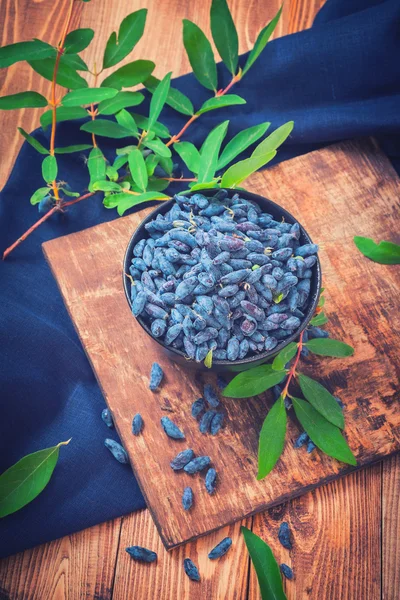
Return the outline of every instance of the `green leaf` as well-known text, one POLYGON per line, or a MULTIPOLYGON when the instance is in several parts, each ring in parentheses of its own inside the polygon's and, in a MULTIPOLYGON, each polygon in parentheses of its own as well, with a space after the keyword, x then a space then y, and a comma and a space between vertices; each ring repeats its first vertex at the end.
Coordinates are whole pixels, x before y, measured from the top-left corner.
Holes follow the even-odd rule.
POLYGON ((109 164, 106 168, 106 175, 110 180, 111 181, 116 182, 118 179, 118 171, 113 166, 109 166, 109 164))
POLYGON ((212 367, 213 355, 213 351, 211 348, 207 354, 204 360, 204 364, 206 368, 210 368, 212 367))
POLYGON ((328 321, 328 317, 327 319, 326 315, 322 312, 320 313, 311 319, 310 324, 314 325, 315 326, 321 326, 327 323, 328 321))
POLYGON ((50 155, 45 157, 42 163, 42 175, 44 180, 48 183, 52 183, 57 177, 58 169, 56 158, 50 155))
POLYGON ((325 297, 321 295, 320 296, 318 303, 318 307, 321 308, 325 305, 325 297))
POLYGON ((31 92, 23 92, 1 97, 0 98, 0 110, 9 110, 25 108, 30 108, 45 107, 48 103, 45 97, 40 94, 36 92, 31 92))
MULTIPOLYGON (((78 107, 74 108, 58 107, 56 111, 56 117, 57 123, 60 122, 77 119, 84 118, 88 116, 87 111, 83 108, 78 107)), ((41 115, 40 120, 41 125, 44 130, 52 123, 52 110, 48 110, 41 115)))
POLYGON ((274 370, 270 364, 266 364, 242 372, 235 376, 222 392, 224 396, 234 398, 248 398, 260 394, 281 382, 286 376, 287 370, 278 371, 274 370))
POLYGON ((180 142, 173 145, 174 149, 181 158, 189 170, 197 175, 199 169, 200 159, 200 154, 198 150, 192 143, 188 142, 180 142))
POLYGON ((309 350, 315 354, 323 356, 336 357, 348 357, 354 355, 354 350, 351 346, 340 341, 328 338, 316 338, 308 341, 305 345, 309 350))
POLYGON ((189 184, 191 186, 190 188, 190 192, 195 191, 207 189, 211 189, 217 187, 219 187, 219 183, 218 179, 202 183, 193 183, 193 185, 189 184))
POLYGON ((55 48, 48 44, 39 40, 32 40, 34 41, 19 42, 5 46, 0 48, 0 68, 6 68, 18 62, 26 60, 41 60, 52 57, 55 57, 56 53, 55 48))
POLYGON ((64 188, 60 188, 58 189, 66 195, 66 196, 70 197, 74 197, 76 198, 80 196, 81 194, 77 192, 71 192, 71 191, 64 188))
POLYGON ((134 149, 128 156, 129 170, 130 168, 131 175, 134 181, 138 186, 141 190, 146 191, 148 180, 147 170, 145 162, 142 154, 139 149, 134 149))
POLYGON ((244 537, 247 548, 257 575, 262 600, 288 600, 284 592, 279 568, 270 547, 260 538, 247 528, 242 525, 241 530, 244 537))
POLYGON ((86 88, 73 91, 65 95, 62 100, 63 107, 73 107, 97 103, 101 102, 103 100, 114 98, 118 93, 118 91, 114 89, 101 87, 103 88, 86 88))
POLYGON ((200 160, 198 176, 198 182, 203 183, 208 181, 213 178, 214 175, 217 168, 219 151, 223 140, 227 132, 229 121, 224 121, 224 122, 215 127, 208 135, 202 146, 200 153, 200 160))
POLYGON ((279 20, 282 10, 283 4, 275 16, 270 23, 261 30, 258 36, 254 46, 249 55, 243 70, 242 77, 247 72, 257 59, 267 44, 279 20))
POLYGON ((290 344, 281 350, 275 358, 272 364, 272 368, 279 371, 285 368, 286 363, 290 361, 297 353, 298 344, 295 342, 291 342, 290 344))
POLYGON ((93 39, 94 35, 94 31, 89 28, 81 28, 70 32, 66 37, 64 45, 65 47, 65 52, 68 54, 72 54, 78 53, 82 51, 87 48, 93 39))
POLYGON ((272 471, 283 451, 285 440, 287 421, 287 417, 283 397, 280 396, 268 413, 265 419, 260 433, 258 455, 258 469, 257 480, 261 480, 272 471))
MULTIPOLYGON (((136 205, 146 202, 154 200, 167 200, 171 198, 160 192, 146 192, 141 194, 135 195, 124 192, 108 197, 115 201, 115 196, 118 196, 118 200, 117 209, 119 215, 122 216, 126 210, 136 205)), ((107 208, 108 206, 104 203, 107 208)))
POLYGON ((223 174, 221 182, 221 187, 232 188, 238 185, 248 177, 273 159, 277 153, 275 151, 263 155, 249 158, 234 164, 223 174))
MULTIPOLYGON (((166 104, 172 107, 176 111, 186 115, 192 116, 194 113, 194 108, 190 99, 177 89, 170 87, 168 93, 166 100, 166 104)), ((160 82, 160 80, 153 76, 150 76, 144 83, 145 87, 153 94, 157 86, 160 82)))
MULTIPOLYGON (((167 127, 158 121, 157 123, 153 124, 152 130, 158 137, 163 138, 170 138, 171 136, 169 131, 167 127)), ((136 113, 132 113, 132 115, 140 129, 147 131, 149 130, 149 123, 148 118, 136 113)))
POLYGON ((129 145, 122 148, 117 148, 116 151, 117 156, 120 156, 129 155, 130 152, 137 148, 137 146, 135 145, 129 145))
POLYGON ((51 193, 51 189, 48 187, 42 187, 38 189, 37 189, 31 197, 29 202, 33 205, 34 205, 38 204, 41 200, 51 193))
POLYGON ((150 102, 149 117, 149 130, 151 130, 153 125, 157 120, 161 112, 166 100, 169 90, 170 86, 171 72, 165 75, 165 76, 158 85, 153 94, 150 102))
POLYGON ((133 49, 142 36, 144 31, 147 13, 147 9, 141 9, 132 13, 125 17, 121 23, 118 34, 118 40, 116 33, 113 32, 107 42, 103 62, 103 68, 108 68, 115 65, 126 57, 133 49))
MULTIPOLYGON (((88 85, 85 79, 80 76, 67 62, 64 55, 60 59, 57 75, 57 84, 70 89, 75 89, 84 88, 88 85)), ((42 60, 28 60, 29 65, 38 73, 46 79, 52 81, 55 63, 56 58, 46 58, 42 60)))
POLYGON ((231 94, 232 95, 227 95, 215 97, 211 98, 205 102, 202 106, 195 114, 199 115, 209 111, 234 105, 245 104, 246 102, 244 99, 237 95, 231 94))
POLYGON ((116 139, 118 139, 132 136, 132 132, 127 129, 119 124, 112 121, 101 119, 97 119, 89 122, 81 126, 81 130, 101 136, 116 139))
POLYGON ((121 187, 118 183, 112 181, 100 180, 101 181, 97 181, 92 184, 92 191, 101 191, 108 192, 113 191, 117 192, 123 189, 121 187))
POLYGON ((93 183, 102 180, 106 180, 106 160, 103 154, 99 148, 93 148, 90 153, 87 164, 88 169, 90 177, 90 182, 88 187, 89 191, 93 191, 92 187, 93 183))
POLYGON ((100 102, 97 108, 99 114, 108 115, 112 115, 128 107, 139 105, 144 99, 144 95, 139 92, 134 92, 126 91, 124 92, 119 92, 112 98, 104 100, 100 102))
POLYGON ((252 153, 251 158, 263 155, 272 151, 276 150, 287 138, 290 134, 293 129, 294 124, 293 120, 284 124, 278 128, 258 145, 252 153))
POLYGON ((325 453, 330 456, 348 464, 354 465, 358 464, 346 441, 337 427, 328 421, 307 402, 298 398, 292 397, 293 406, 297 417, 305 431, 316 446, 325 453))
POLYGON ((160 156, 159 164, 164 171, 170 176, 172 175, 173 169, 173 163, 172 158, 166 157, 162 157, 160 156))
POLYGON ((77 152, 79 152, 92 148, 92 145, 84 144, 81 144, 77 145, 73 145, 65 147, 55 148, 54 151, 57 154, 67 154, 77 152))
POLYGON ((224 167, 252 144, 262 137, 270 125, 270 122, 266 122, 261 124, 250 127, 240 132, 230 140, 223 150, 218 163, 218 169, 222 169, 224 167))
POLYGON ((135 121, 133 117, 129 112, 123 109, 116 113, 115 117, 119 125, 120 125, 126 129, 131 132, 131 135, 136 136, 138 135, 138 128, 135 121))
POLYGON ((106 87, 115 88, 119 90, 124 87, 131 87, 143 82, 150 76, 156 65, 152 61, 144 60, 136 60, 120 68, 110 75, 101 83, 101 87, 106 87))
POLYGON ((159 178, 154 177, 150 177, 149 180, 147 187, 147 191, 157 191, 157 192, 165 190, 170 184, 170 182, 164 180, 159 178))
POLYGON ((238 34, 229 9, 226 0, 213 0, 210 13, 212 36, 217 49, 224 63, 231 73, 235 76, 238 63, 238 34))
POLYGON ((370 238, 355 236, 353 241, 362 254, 371 260, 383 264, 400 264, 400 245, 386 241, 382 241, 378 244, 376 243, 370 238))
POLYGON ((58 460, 60 446, 68 444, 70 440, 66 442, 61 442, 56 446, 35 452, 24 457, 3 473, 0 477, 0 519, 19 510, 36 498, 41 493, 48 483, 50 479, 58 460))
POLYGON ((125 156, 119 156, 115 159, 113 164, 113 168, 118 171, 121 168, 128 162, 128 158, 126 154, 125 156))
POLYGON ((64 64, 77 71, 83 71, 87 72, 89 70, 87 65, 78 54, 63 54, 61 58, 63 64, 64 64))
POLYGON ((322 385, 318 382, 300 373, 299 372, 298 381, 304 396, 317 411, 330 422, 341 429, 344 429, 345 424, 342 410, 332 394, 322 385))
POLYGON ((151 154, 147 156, 145 160, 147 172, 149 177, 153 175, 155 169, 158 164, 159 160, 159 157, 154 154, 151 154))
POLYGON ((151 149, 158 155, 162 157, 170 157, 172 153, 171 152, 170 148, 165 145, 161 140, 157 139, 154 139, 149 141, 145 140, 144 143, 145 146, 151 149))
POLYGON ((211 45, 207 38, 200 28, 195 24, 187 19, 183 19, 183 40, 185 49, 195 76, 202 85, 208 89, 216 91, 217 87, 217 70, 211 45))

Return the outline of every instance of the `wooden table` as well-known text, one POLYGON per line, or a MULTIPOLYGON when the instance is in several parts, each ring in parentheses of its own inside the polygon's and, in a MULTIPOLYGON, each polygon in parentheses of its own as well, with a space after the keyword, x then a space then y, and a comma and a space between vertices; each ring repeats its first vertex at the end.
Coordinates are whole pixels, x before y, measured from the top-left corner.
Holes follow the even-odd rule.
MULTIPOLYGON (((400 545, 398 533, 400 518, 398 495, 400 484, 400 455, 337 481, 244 522, 271 545, 279 562, 285 559, 285 552, 276 541, 277 526, 284 519, 296 524, 296 580, 285 587, 289 600, 315 599, 322 600, 397 600, 400 587, 400 545)), ((105 600, 148 599, 199 599, 197 592, 182 572, 183 556, 195 557, 224 535, 237 534, 240 523, 166 554, 147 509, 24 552, 0 562, 0 600, 89 599, 105 600), (140 543, 156 550, 160 556, 157 568, 138 567, 125 552, 125 546, 140 543)), ((84 58, 92 65, 96 56, 100 55, 110 31, 117 28, 122 18, 131 11, 145 6, 149 8, 148 29, 158 34, 144 36, 135 55, 154 60, 157 64, 155 75, 160 76, 172 68, 175 75, 188 72, 189 66, 181 41, 181 18, 192 19, 208 32, 209 2, 181 2, 177 0, 119 0, 92 0, 90 4, 78 3, 73 27, 93 27, 96 32, 95 40, 84 58)), ((48 0, 33 3, 26 0, 3 0, 0 15, 2 45, 36 36, 55 44, 65 17, 67 2, 48 0)), ((207 583, 205 599, 255 600, 260 598, 257 583, 242 540, 231 557, 217 564, 208 561, 199 567, 207 583)), ((231 0, 230 5, 239 30, 241 53, 251 47, 260 28, 278 9, 278 0, 264 2, 231 0)), ((0 186, 4 185, 21 143, 14 130, 17 124, 29 131, 37 126, 37 115, 32 110, 6 114, 2 121, 0 186)), ((276 35, 282 35, 309 27, 322 2, 317 0, 291 0, 286 2, 282 19, 276 35)), ((21 80, 46 95, 50 85, 32 73, 29 67, 22 63, 6 71, 0 71, 0 95, 21 91, 21 80)))

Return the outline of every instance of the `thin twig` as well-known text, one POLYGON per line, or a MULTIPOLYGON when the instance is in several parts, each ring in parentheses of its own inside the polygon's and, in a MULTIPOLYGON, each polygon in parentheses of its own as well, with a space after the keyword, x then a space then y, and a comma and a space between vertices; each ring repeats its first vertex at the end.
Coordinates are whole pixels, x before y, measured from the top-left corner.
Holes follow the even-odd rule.
POLYGON ((195 182, 198 180, 195 178, 174 178, 162 177, 157 178, 159 179, 171 182, 195 182))
POLYGON ((36 222, 19 238, 9 247, 5 250, 1 259, 5 260, 10 253, 16 248, 32 233, 43 223, 50 217, 57 212, 62 211, 67 207, 75 204, 81 201, 93 196, 95 192, 90 192, 79 197, 71 201, 63 202, 62 200, 58 203, 36 222))
MULTIPOLYGON (((54 157, 55 149, 55 139, 57 119, 56 85, 58 69, 61 57, 64 52, 64 47, 66 36, 67 36, 71 20, 73 9, 74 0, 71 0, 67 18, 60 41, 57 47, 57 54, 53 72, 51 92, 52 116, 52 125, 50 141, 50 155, 54 157)), ((60 200, 57 183, 55 179, 52 183, 52 189, 57 202, 61 201, 60 200)))
MULTIPOLYGON (((192 123, 202 115, 194 114, 187 122, 177 134, 172 136, 165 146, 169 146, 174 143, 179 141, 181 137, 192 123)), ((223 89, 216 92, 215 96, 220 97, 226 94, 241 78, 241 70, 239 73, 234 76, 229 84, 223 89)))
POLYGON ((293 377, 296 375, 296 370, 300 357, 303 345, 303 335, 304 331, 300 335, 298 345, 296 357, 294 362, 289 371, 287 380, 285 386, 282 391, 282 397, 285 398, 288 394, 288 389, 293 377))

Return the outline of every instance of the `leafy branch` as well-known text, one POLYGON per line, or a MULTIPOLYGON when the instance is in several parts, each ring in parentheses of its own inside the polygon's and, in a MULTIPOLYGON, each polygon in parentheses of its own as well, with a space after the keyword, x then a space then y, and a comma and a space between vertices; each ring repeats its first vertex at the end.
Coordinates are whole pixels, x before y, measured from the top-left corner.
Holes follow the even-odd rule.
POLYGON ((50 100, 35 92, 29 91, 0 98, 0 109, 5 110, 34 107, 46 108, 39 120, 43 129, 51 126, 49 149, 20 128, 20 134, 43 156, 42 175, 46 184, 35 191, 30 200, 44 214, 3 253, 3 260, 34 231, 57 212, 61 212, 101 191, 105 208, 116 209, 119 215, 143 202, 170 199, 164 192, 172 182, 186 184, 191 191, 207 188, 235 187, 274 158, 277 149, 294 129, 292 121, 282 125, 258 144, 249 158, 232 164, 239 155, 263 137, 271 123, 262 123, 240 132, 223 147, 229 124, 226 120, 211 131, 200 148, 180 139, 195 121, 210 111, 243 104, 246 100, 229 92, 244 76, 266 46, 280 18, 281 9, 260 33, 243 69, 238 67, 238 35, 226 0, 213 0, 210 13, 212 37, 222 60, 232 75, 230 83, 223 89, 219 89, 216 64, 210 42, 200 28, 191 21, 183 20, 183 42, 195 76, 213 94, 197 111, 187 96, 171 86, 171 72, 160 81, 152 75, 155 66, 153 62, 140 59, 127 63, 99 82, 102 73, 128 56, 144 34, 147 10, 143 9, 133 12, 122 21, 118 31, 111 34, 105 47, 101 70, 97 70, 96 62, 91 70, 79 55, 92 41, 94 34, 92 28, 68 31, 76 2, 71 0, 59 44, 54 47, 41 40, 21 42, 0 48, 0 69, 25 60, 40 75, 51 82, 50 100), (58 179, 57 155, 90 150, 87 159, 89 178, 87 191, 72 191, 65 182, 58 179), (90 135, 90 143, 61 147, 56 146, 57 123, 89 117, 79 128, 90 135), (165 104, 189 118, 177 134, 171 134, 159 119, 165 104), (128 139, 128 145, 116 150, 115 161, 108 162, 101 149, 101 139, 105 138, 128 139), (142 104, 144 96, 141 92, 125 90, 142 83, 152 95, 148 117, 134 113, 127 109, 142 104), (93 74, 94 81, 91 88, 79 72, 93 74), (185 173, 179 173, 174 159, 183 162, 185 173), (57 85, 68 89, 65 94, 57 97, 57 85))
POLYGON ((223 391, 224 396, 235 398, 248 398, 262 393, 273 387, 277 398, 265 419, 260 433, 259 444, 257 479, 262 479, 272 471, 284 449, 287 424, 287 411, 293 408, 295 416, 312 442, 325 454, 351 465, 356 465, 356 460, 341 432, 345 426, 342 408, 336 398, 320 383, 303 374, 299 369, 300 358, 306 356, 311 352, 316 355, 331 357, 350 357, 354 352, 352 347, 338 340, 329 339, 327 332, 318 327, 325 324, 329 321, 322 310, 325 298, 321 295, 316 313, 307 329, 300 334, 298 342, 291 342, 277 354, 272 363, 260 366, 238 374, 223 391), (298 384, 305 399, 293 395, 290 388, 294 383, 298 384))

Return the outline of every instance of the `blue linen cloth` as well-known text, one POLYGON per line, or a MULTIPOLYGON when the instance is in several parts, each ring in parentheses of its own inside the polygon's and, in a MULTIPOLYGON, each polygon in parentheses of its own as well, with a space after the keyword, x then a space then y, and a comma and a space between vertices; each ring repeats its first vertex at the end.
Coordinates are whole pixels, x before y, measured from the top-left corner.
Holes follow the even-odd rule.
MULTIPOLYGON (((144 507, 145 503, 129 466, 117 463, 103 444, 106 437, 117 439, 115 430, 109 430, 100 418, 104 400, 42 253, 41 242, 116 218, 116 212, 104 209, 99 198, 93 198, 72 207, 66 214, 53 217, 22 244, 0 267, 0 337, 1 341, 0 384, 1 415, 0 424, 0 474, 24 455, 73 437, 69 446, 61 448, 59 462, 48 486, 33 502, 18 512, 0 520, 0 558, 144 507)), ((279 152, 277 159, 281 161, 339 140, 375 134, 395 165, 400 171, 400 39, 398 34, 400 22, 400 3, 396 0, 328 0, 311 29, 272 41, 235 91, 247 100, 247 105, 206 113, 188 132, 186 138, 199 145, 211 127, 226 119, 230 119, 228 139, 240 130, 263 121, 272 121, 271 130, 288 120, 294 120, 295 128, 291 137, 279 152)), ((42 183, 40 166, 42 157, 25 142, 8 182, 0 196, 0 248, 1 252, 38 219, 37 209, 29 204, 29 197, 42 183)), ((59 174, 76 190, 85 190, 88 180, 81 155, 59 155, 59 174)), ((174 85, 193 99, 197 107, 210 96, 191 74, 175 79, 174 85)), ((79 131, 79 122, 59 124, 57 132, 58 146, 86 142, 89 135, 79 131)), ((168 108, 163 111, 162 120, 172 132, 178 132, 185 120, 183 116, 168 108)), ((113 142, 103 138, 100 145, 108 157, 113 158, 113 142)), ((220 87, 230 80, 226 69, 219 65, 220 87)), ((37 130, 34 137, 46 144, 50 134, 37 130)))

